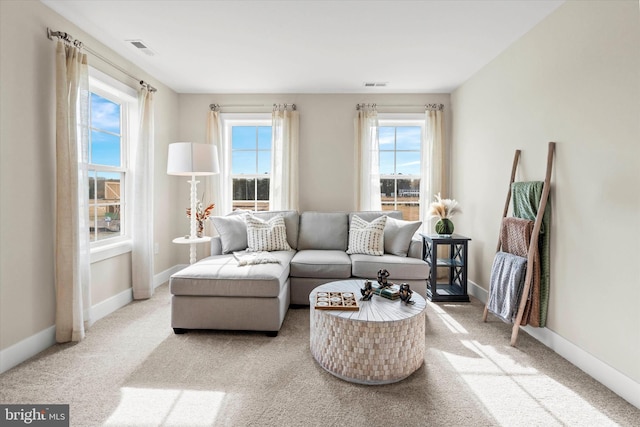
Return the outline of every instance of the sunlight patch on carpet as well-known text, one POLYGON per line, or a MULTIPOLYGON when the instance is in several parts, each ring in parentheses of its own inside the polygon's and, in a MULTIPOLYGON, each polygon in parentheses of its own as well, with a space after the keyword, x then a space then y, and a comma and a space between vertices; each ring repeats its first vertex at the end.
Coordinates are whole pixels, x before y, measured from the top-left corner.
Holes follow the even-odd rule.
POLYGON ((461 340, 462 344, 473 353, 474 358, 457 354, 442 352, 445 357, 500 425, 506 426, 519 425, 526 419, 535 420, 538 425, 552 426, 559 425, 581 425, 616 426, 614 422, 570 389, 532 367, 519 363, 510 356, 499 351, 495 347, 482 345, 478 341, 461 340))
POLYGON ((443 309, 436 304, 432 303, 433 302, 428 302, 429 307, 436 312, 443 322, 449 329, 453 333, 468 334, 468 332, 465 328, 443 309))
POLYGON ((125 387, 121 389, 121 400, 118 407, 104 424, 106 426, 147 426, 152 425, 175 426, 208 426, 214 424, 223 400, 225 396, 225 392, 189 390, 135 388, 125 387))

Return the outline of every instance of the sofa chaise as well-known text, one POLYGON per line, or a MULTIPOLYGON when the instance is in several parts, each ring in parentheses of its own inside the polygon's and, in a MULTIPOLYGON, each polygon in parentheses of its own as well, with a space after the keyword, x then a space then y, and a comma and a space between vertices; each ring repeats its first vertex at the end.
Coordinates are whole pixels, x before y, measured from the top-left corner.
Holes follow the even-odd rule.
POLYGON ((397 283, 408 283, 415 292, 425 297, 429 267, 422 257, 422 242, 412 237, 422 223, 403 221, 401 211, 325 212, 268 211, 234 214, 223 217, 213 217, 212 221, 219 235, 211 239, 211 255, 170 276, 170 286, 172 311, 171 325, 176 333, 183 333, 190 329, 208 329, 265 331, 271 336, 277 335, 290 305, 309 305, 309 293, 316 287, 328 282, 353 278, 375 279, 380 268, 390 272, 388 280, 397 283), (248 249, 259 247, 264 236, 268 236, 266 251, 260 251, 265 257, 247 265, 241 265, 248 249), (380 241, 374 240, 381 232, 385 239, 380 241), (273 236, 279 232, 280 241, 273 236))

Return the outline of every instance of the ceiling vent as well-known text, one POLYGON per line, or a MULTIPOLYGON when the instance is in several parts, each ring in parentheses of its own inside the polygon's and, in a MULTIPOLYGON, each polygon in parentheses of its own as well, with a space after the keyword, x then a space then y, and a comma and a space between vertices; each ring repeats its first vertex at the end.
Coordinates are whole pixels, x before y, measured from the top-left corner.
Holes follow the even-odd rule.
POLYGON ((125 40, 128 42, 132 44, 135 48, 149 56, 153 56, 156 54, 150 48, 146 46, 144 42, 140 40, 125 40))
POLYGON ((365 82, 364 85, 364 87, 386 87, 388 84, 388 82, 365 82))

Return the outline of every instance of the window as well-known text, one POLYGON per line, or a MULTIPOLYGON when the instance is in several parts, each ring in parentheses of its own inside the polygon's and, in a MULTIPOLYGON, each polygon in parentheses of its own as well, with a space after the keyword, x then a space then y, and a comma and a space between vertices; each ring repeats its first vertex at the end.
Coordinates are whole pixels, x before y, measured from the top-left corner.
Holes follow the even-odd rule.
POLYGON ((231 161, 232 209, 244 209, 258 211, 264 211, 269 210, 269 189, 271 174, 272 129, 270 113, 263 119, 249 119, 225 120, 225 133, 230 147, 231 161))
POLYGON ((424 130, 424 120, 394 119, 384 119, 381 114, 379 121, 379 145, 381 196, 382 210, 397 210, 402 211, 404 220, 419 220, 420 212, 421 151, 422 137, 424 130))
POLYGON ((88 203, 90 240, 92 244, 120 241, 127 236, 127 182, 130 173, 129 168, 130 130, 134 119, 133 115, 137 113, 137 100, 135 91, 110 78, 92 69, 90 75, 90 89, 88 159, 87 167, 89 180, 88 203))

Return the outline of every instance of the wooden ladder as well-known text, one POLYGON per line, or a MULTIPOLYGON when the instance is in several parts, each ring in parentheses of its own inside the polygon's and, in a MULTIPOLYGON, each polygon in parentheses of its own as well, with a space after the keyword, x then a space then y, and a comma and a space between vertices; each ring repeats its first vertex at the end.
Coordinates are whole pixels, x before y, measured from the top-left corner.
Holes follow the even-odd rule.
MULTIPOLYGON (((516 320, 513 325, 510 345, 515 347, 517 339, 520 325, 528 298, 529 292, 533 277, 533 268, 529 268, 533 263, 535 251, 538 251, 538 241, 544 213, 547 203, 550 191, 550 183, 555 147, 555 142, 549 142, 545 179, 543 186, 543 190, 539 204, 528 250, 527 265, 524 287, 520 301, 516 320)), ((514 182, 521 151, 516 149, 512 166, 511 176, 502 218, 506 217, 509 209, 511 198, 511 187, 514 182)), ((483 317, 483 321, 486 322, 488 313, 488 300, 484 310, 483 317)), ((501 247, 500 236, 499 237, 496 252, 500 251, 501 247)), ((489 288, 489 296, 491 290, 489 288)))

